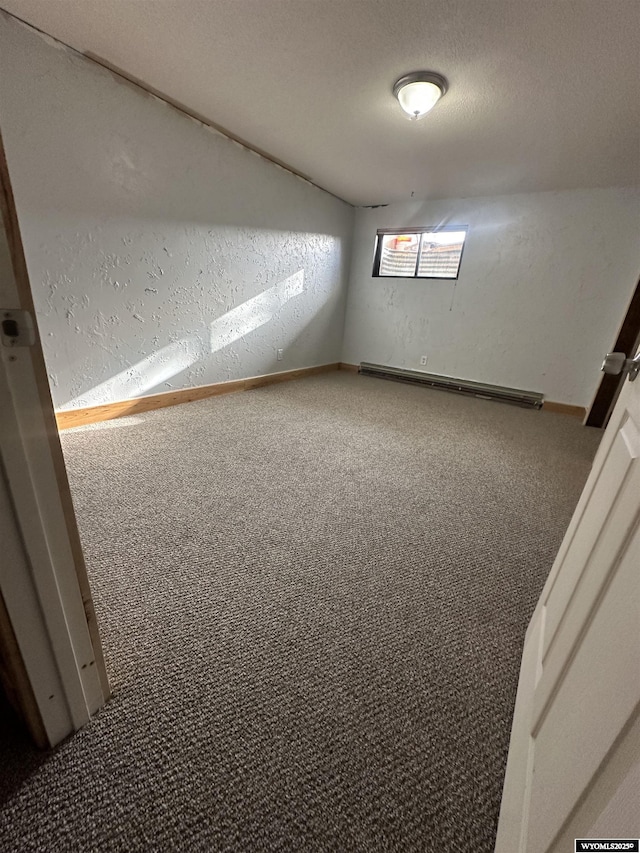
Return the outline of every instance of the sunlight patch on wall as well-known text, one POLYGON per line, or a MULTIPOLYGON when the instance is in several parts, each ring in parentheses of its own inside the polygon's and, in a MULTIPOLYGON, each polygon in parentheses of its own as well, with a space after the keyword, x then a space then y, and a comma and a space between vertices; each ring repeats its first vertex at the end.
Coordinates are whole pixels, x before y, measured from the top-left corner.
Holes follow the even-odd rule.
POLYGON ((216 352, 242 338, 249 333, 269 322, 288 301, 304 292, 304 270, 300 270, 277 284, 229 311, 215 320, 210 325, 210 340, 211 352, 216 352))
POLYGON ((61 407, 60 411, 99 405, 110 401, 131 399, 139 396, 196 363, 203 356, 203 347, 201 341, 194 335, 167 345, 128 368, 73 399, 61 407))
POLYGON ((203 361, 209 353, 215 353, 246 336, 255 330, 271 321, 287 303, 304 292, 304 270, 300 270, 279 283, 237 306, 209 324, 209 340, 206 344, 195 334, 168 344, 135 364, 65 403, 58 411, 63 411, 100 405, 110 402, 131 399, 142 396, 199 362, 203 361))

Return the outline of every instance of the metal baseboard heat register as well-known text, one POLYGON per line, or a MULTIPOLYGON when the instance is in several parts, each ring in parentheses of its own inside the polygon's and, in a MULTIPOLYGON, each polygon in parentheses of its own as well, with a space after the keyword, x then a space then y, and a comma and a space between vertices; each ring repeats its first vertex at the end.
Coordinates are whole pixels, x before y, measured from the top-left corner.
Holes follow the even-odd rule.
POLYGON ((387 379, 412 384, 423 385, 476 397, 482 399, 495 400, 527 408, 541 409, 543 404, 543 395, 539 393, 492 385, 422 372, 363 362, 359 367, 359 373, 363 375, 387 379))

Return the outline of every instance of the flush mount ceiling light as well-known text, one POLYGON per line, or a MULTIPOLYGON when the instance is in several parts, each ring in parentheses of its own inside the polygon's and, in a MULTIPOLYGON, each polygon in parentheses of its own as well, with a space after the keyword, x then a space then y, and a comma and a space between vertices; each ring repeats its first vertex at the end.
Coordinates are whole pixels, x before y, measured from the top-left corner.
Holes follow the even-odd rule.
POLYGON ((425 71, 416 71, 402 77, 393 85, 393 94, 398 100, 403 110, 414 120, 420 119, 430 111, 447 90, 447 80, 437 73, 425 71))

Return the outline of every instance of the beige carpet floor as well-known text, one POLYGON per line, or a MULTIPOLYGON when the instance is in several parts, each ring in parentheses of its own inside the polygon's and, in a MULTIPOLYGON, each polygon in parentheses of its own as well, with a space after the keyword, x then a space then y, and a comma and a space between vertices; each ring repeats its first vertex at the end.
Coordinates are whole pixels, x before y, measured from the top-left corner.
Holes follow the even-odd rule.
POLYGON ((5 723, 0 778, 0 849, 4 851, 321 851, 487 853, 493 850, 523 634, 588 472, 600 435, 571 418, 341 373, 224 397, 66 432, 63 442, 114 692, 113 700, 88 726, 49 755, 38 754, 5 723))

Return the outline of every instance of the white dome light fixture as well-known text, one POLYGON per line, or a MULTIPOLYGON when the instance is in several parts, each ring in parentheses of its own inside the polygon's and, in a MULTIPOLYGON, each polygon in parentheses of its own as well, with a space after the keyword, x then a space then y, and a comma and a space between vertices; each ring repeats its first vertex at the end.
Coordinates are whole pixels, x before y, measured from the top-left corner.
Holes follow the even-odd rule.
POLYGON ((417 120, 423 117, 434 107, 437 102, 447 91, 447 82, 445 78, 437 73, 426 71, 416 71, 402 77, 393 85, 393 94, 398 100, 403 110, 409 115, 412 120, 417 120))

